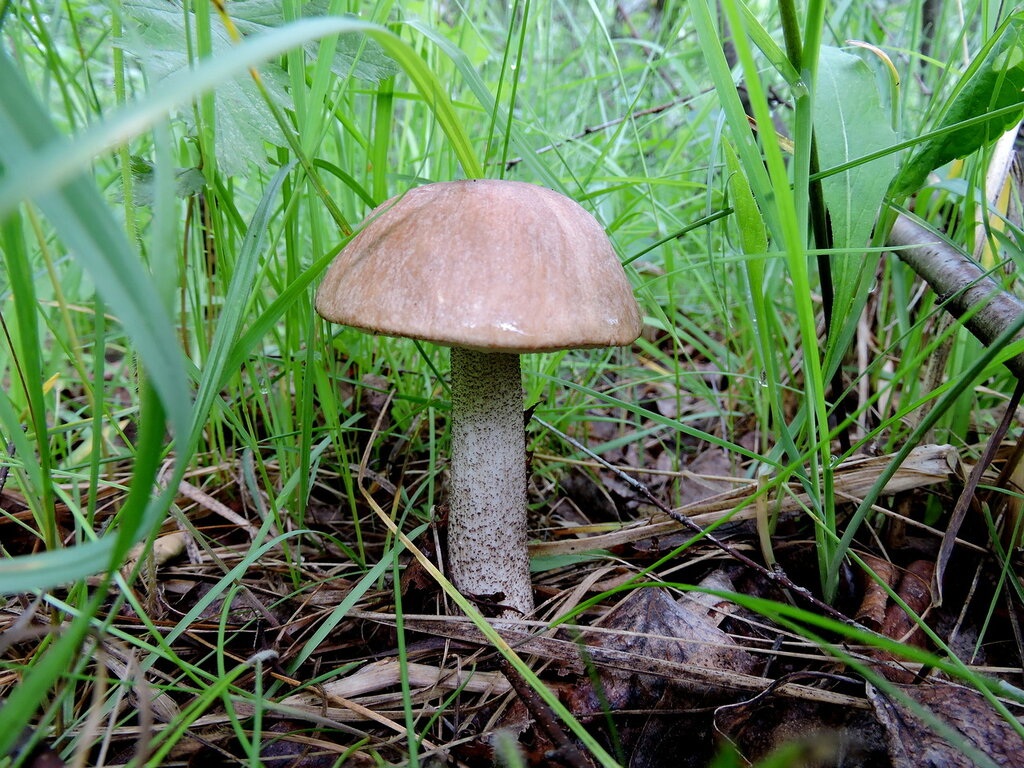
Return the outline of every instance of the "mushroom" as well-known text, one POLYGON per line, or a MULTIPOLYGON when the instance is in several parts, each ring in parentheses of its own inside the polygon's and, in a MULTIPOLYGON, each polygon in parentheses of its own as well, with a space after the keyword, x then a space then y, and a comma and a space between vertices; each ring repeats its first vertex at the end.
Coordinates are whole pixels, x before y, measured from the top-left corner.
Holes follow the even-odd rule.
POLYGON ((451 347, 451 454, 449 496, 448 570, 456 587, 465 594, 502 605, 502 617, 532 613, 533 605, 527 548, 527 474, 520 353, 628 345, 641 333, 641 316, 625 273, 600 224, 577 203, 547 188, 517 181, 465 180, 419 186, 378 206, 330 267, 316 297, 316 309, 326 320, 376 333, 420 339, 451 347))

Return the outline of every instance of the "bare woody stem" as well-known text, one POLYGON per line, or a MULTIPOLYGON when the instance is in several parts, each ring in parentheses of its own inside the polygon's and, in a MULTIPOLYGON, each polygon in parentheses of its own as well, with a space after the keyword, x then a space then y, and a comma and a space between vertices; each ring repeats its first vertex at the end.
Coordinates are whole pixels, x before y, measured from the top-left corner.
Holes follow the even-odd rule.
MULTIPOLYGON (((533 608, 527 548, 525 433, 519 354, 480 352, 456 347, 451 349, 452 431, 448 538, 450 574, 456 587, 468 595, 506 604, 527 615, 533 608), (505 597, 495 601, 494 594, 502 593, 505 597)), ((518 615, 510 611, 504 617, 518 615)))
MULTIPOLYGON (((1003 332, 1019 321, 1024 311, 1024 303, 1003 289, 965 254, 901 214, 895 221, 888 238, 888 245, 929 284, 952 315, 958 318, 966 314, 970 315, 964 324, 983 344, 990 345, 1003 332)), ((1024 354, 1005 360, 1005 364, 1017 378, 1024 378, 1024 354)))

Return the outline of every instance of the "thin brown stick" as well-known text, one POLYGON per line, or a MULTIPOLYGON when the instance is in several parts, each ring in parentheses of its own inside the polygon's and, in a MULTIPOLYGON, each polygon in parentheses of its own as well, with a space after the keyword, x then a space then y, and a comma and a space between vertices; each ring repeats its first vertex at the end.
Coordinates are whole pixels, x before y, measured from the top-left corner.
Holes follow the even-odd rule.
POLYGON ((942 585, 945 571, 951 556, 956 537, 985 470, 990 466, 1000 445, 1014 418, 1018 406, 1024 393, 1024 379, 1018 378, 1017 385, 1006 407, 1003 417, 990 437, 984 452, 972 469, 955 506, 941 544, 932 581, 932 595, 933 605, 938 606, 942 603, 942 585))
POLYGON ((557 718, 550 708, 518 673, 507 660, 503 659, 499 664, 500 670, 535 720, 538 725, 557 747, 558 759, 574 768, 593 768, 593 764, 575 745, 560 726, 557 718))
MULTIPOLYGON (((684 104, 712 90, 707 89, 694 95, 683 97, 658 105, 631 113, 627 115, 592 126, 587 126, 581 131, 565 139, 550 144, 535 150, 534 154, 538 155, 550 151, 570 142, 578 140, 633 119, 663 112, 673 107, 684 104)), ((523 157, 514 157, 497 163, 504 162, 507 171, 523 161, 523 157)))

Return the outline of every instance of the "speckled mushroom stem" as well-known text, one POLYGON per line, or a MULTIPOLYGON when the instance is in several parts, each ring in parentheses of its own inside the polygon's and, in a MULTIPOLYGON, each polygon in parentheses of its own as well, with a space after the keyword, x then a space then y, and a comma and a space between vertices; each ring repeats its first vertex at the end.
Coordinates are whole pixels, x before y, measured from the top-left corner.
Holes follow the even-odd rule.
MULTIPOLYGON (((454 347, 451 351, 452 427, 448 544, 448 562, 454 585, 465 594, 492 600, 495 593, 504 593, 503 603, 530 615, 533 607, 527 548, 525 429, 523 418, 523 399, 519 354, 481 352, 454 347)), ((518 615, 507 610, 505 618, 518 615)))

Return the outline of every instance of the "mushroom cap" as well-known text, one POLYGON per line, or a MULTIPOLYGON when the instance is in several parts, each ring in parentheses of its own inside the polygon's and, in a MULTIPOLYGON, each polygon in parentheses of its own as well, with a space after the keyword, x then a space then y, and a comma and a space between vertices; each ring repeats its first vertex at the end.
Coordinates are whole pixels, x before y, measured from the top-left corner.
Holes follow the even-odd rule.
POLYGON ((334 259, 316 296, 316 310, 327 320, 367 331, 486 351, 528 352, 629 345, 641 333, 641 316, 625 273, 601 225, 577 203, 549 189, 522 182, 491 180, 467 180, 421 185, 376 207, 359 233, 334 259))

